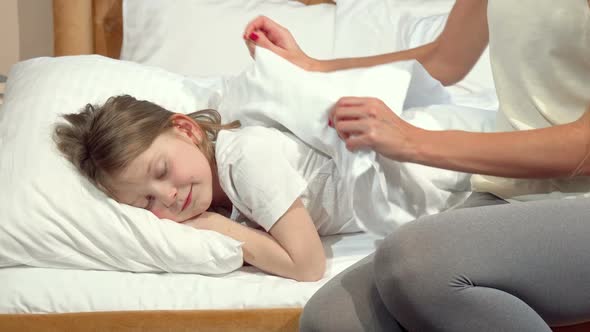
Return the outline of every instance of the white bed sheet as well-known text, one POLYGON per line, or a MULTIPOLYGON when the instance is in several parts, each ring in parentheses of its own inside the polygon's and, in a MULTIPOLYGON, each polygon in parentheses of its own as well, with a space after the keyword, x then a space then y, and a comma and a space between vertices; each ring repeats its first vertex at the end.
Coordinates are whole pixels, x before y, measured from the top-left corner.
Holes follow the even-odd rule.
POLYGON ((103 311, 148 310, 234 309, 257 308, 302 307, 306 302, 323 284, 343 270, 374 251, 381 238, 367 233, 329 236, 322 239, 328 260, 326 276, 318 282, 299 282, 289 279, 268 275, 253 267, 248 266, 223 276, 208 276, 192 274, 150 273, 139 273, 108 271, 70 270, 25 267, 0 268, 0 313, 57 313, 103 311))

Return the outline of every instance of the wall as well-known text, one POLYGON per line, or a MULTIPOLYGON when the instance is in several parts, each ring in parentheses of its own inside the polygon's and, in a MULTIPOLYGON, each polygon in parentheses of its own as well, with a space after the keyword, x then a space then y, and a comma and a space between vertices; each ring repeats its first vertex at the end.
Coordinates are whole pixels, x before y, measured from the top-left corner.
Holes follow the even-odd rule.
POLYGON ((2 36, 0 39, 0 74, 6 74, 11 64, 18 61, 19 53, 19 40, 18 17, 18 8, 16 0, 5 0, 0 2, 0 36, 2 36))
POLYGON ((15 63, 19 61, 41 56, 53 56, 53 31, 52 0, 0 0, 0 74, 7 74, 10 67, 15 63))
POLYGON ((53 27, 52 0, 18 0, 18 15, 20 31, 19 40, 20 60, 28 59, 41 56, 53 56, 53 27))

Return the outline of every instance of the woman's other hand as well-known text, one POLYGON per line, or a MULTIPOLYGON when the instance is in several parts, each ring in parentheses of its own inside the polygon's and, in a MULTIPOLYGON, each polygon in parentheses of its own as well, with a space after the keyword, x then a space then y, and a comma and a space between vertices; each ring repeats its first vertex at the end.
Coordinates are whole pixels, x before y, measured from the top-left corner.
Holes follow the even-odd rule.
POLYGON ((399 117, 382 101, 376 98, 354 97, 342 97, 333 107, 329 115, 329 123, 337 132, 340 138, 345 141, 347 149, 351 151, 368 148, 390 159, 401 161, 412 161, 417 153, 416 139, 422 130, 404 121, 399 117))
POLYGON ((259 16, 248 24, 244 32, 243 37, 252 57, 255 58, 255 45, 266 48, 296 65, 306 70, 314 70, 318 67, 319 61, 310 57, 303 52, 290 32, 284 27, 265 16, 259 16))

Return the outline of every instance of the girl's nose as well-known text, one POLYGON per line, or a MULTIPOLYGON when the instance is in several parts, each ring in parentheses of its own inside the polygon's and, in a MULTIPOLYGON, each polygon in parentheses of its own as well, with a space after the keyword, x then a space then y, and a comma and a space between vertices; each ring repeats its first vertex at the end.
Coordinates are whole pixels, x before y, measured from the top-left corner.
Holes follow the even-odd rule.
POLYGON ((160 188, 159 192, 161 193, 158 198, 165 206, 167 208, 169 208, 173 206, 177 199, 177 191, 175 187, 162 187, 164 188, 160 188))

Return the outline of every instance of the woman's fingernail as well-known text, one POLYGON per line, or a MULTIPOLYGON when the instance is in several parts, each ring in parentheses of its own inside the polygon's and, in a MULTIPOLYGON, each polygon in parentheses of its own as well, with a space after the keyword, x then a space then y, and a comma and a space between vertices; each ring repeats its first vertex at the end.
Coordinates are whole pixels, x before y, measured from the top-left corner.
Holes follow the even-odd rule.
POLYGON ((331 119, 329 119, 328 124, 328 126, 333 127, 333 125, 331 119))
POLYGON ((253 41, 254 41, 258 40, 259 36, 256 33, 252 32, 249 36, 249 38, 253 41))

